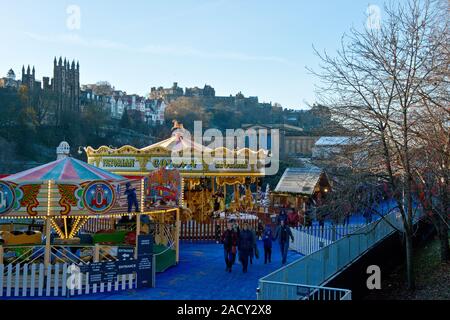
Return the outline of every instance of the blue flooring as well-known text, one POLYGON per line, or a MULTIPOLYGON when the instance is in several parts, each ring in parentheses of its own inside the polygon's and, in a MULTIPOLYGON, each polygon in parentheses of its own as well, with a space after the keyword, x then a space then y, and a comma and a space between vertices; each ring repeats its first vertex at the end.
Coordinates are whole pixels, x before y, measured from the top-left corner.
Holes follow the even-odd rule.
MULTIPOLYGON (((69 299, 92 300, 211 300, 249 300, 256 299, 256 290, 259 279, 282 267, 280 250, 277 242, 273 244, 272 263, 264 265, 262 242, 258 241, 258 246, 260 254, 260 259, 254 259, 253 265, 249 265, 248 273, 244 274, 241 266, 237 260, 231 274, 226 272, 223 254, 223 248, 222 244, 207 243, 203 244, 193 243, 180 243, 180 261, 178 265, 170 268, 164 272, 156 274, 156 288, 121 291, 113 293, 100 293, 82 296, 74 296, 69 299)), ((383 215, 389 212, 395 204, 389 200, 379 205, 378 211, 383 215)), ((359 224, 365 221, 361 214, 355 214, 350 217, 350 224, 359 224)), ((298 259, 303 256, 290 250, 288 256, 288 263, 298 259)), ((68 299, 55 297, 42 297, 39 299, 68 299)), ((324 225, 329 225, 331 221, 326 221, 324 225)), ((373 220, 380 218, 374 215, 373 220)))
MULTIPOLYGON (((282 267, 281 260, 281 255, 278 243, 274 243, 271 264, 264 265, 262 242, 258 240, 258 247, 260 254, 260 258, 253 261, 253 265, 249 265, 248 271, 245 275, 240 264, 237 260, 231 273, 225 272, 225 265, 222 245, 213 243, 204 244, 182 243, 180 247, 180 261, 178 265, 170 268, 164 272, 156 274, 156 288, 129 290, 112 293, 100 293, 82 296, 74 296, 69 299, 92 300, 218 300, 256 300, 256 289, 260 278, 282 267)), ((290 250, 288 256, 288 263, 293 261, 303 256, 290 250)), ((58 299, 58 297, 42 297, 39 299, 58 299)))
MULTIPOLYGON (((224 300, 247 300, 256 299, 256 289, 260 278, 281 267, 281 255, 278 243, 274 244, 271 264, 264 265, 263 257, 254 260, 253 265, 249 265, 248 273, 244 274, 241 266, 237 260, 231 273, 226 273, 223 252, 223 246, 219 244, 194 244, 182 243, 180 247, 180 263, 164 272, 156 275, 156 288, 133 290, 111 294, 102 294, 84 297, 88 299, 112 299, 125 300, 134 299, 169 300, 173 299, 184 300, 209 300, 213 299, 224 300)), ((294 252, 289 252, 288 263, 297 259, 302 256, 294 252)), ((258 242, 259 251, 263 254, 262 242, 258 242)))
MULTIPOLYGON (((372 215, 372 221, 379 220, 383 216, 390 213, 393 209, 397 208, 397 204, 393 199, 389 199, 382 202, 378 204, 374 207, 374 212, 372 215)), ((349 224, 352 225, 362 224, 366 223, 366 218, 364 217, 362 212, 357 212, 352 214, 349 218, 349 224)), ((326 219, 324 225, 327 226, 331 226, 333 222, 329 219, 326 219)), ((319 226, 319 221, 314 220, 312 224, 314 226, 319 226)), ((339 224, 343 224, 342 220, 339 224)))

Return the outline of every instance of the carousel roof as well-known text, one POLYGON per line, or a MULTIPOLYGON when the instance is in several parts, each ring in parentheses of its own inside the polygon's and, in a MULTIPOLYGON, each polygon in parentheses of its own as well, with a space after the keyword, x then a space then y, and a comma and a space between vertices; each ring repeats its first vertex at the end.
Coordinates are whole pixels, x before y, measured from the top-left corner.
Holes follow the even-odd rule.
POLYGON ((210 148, 185 137, 180 133, 175 133, 169 138, 140 149, 127 145, 121 147, 117 149, 112 147, 102 146, 97 149, 90 147, 85 148, 86 153, 89 157, 97 155, 102 155, 109 156, 115 154, 151 154, 154 152, 158 153, 162 151, 171 152, 177 152, 187 150, 203 152, 211 152, 220 150, 224 154, 230 151, 239 155, 249 153, 257 154, 261 157, 266 157, 270 153, 266 150, 260 149, 256 151, 248 148, 246 148, 231 150, 224 147, 220 147, 215 149, 210 148))
POLYGON ((189 139, 184 139, 182 135, 174 134, 169 138, 151 145, 141 149, 141 151, 152 150, 160 147, 168 150, 175 151, 190 150, 188 149, 202 151, 210 150, 210 149, 189 139))
POLYGON ((96 180, 119 181, 125 180, 124 177, 117 175, 88 164, 82 161, 70 157, 66 157, 28 170, 11 175, 2 180, 18 183, 26 181, 43 181, 52 180, 56 182, 67 181, 83 181, 96 180))

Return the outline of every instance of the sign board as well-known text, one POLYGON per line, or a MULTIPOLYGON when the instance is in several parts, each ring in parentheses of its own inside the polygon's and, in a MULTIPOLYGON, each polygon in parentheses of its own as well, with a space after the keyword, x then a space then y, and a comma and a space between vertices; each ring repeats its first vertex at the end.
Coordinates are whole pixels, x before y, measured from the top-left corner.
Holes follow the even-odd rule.
POLYGON ((137 279, 137 288, 152 287, 154 286, 155 269, 153 263, 153 237, 150 235, 140 235, 138 238, 138 260, 134 259, 134 248, 126 247, 117 247, 117 254, 118 260, 114 261, 97 262, 80 266, 80 272, 89 274, 89 284, 96 284, 101 283, 114 282, 117 280, 117 276, 136 273, 137 279))
POLYGON ((117 261, 117 274, 119 275, 123 275, 130 274, 134 272, 136 272, 137 266, 137 261, 133 259, 133 260, 126 261, 126 260, 121 261, 117 261))
POLYGON ((137 288, 146 288, 153 287, 153 269, 154 271, 153 262, 153 255, 142 255, 138 257, 137 264, 137 288))
POLYGON ((130 247, 118 247, 117 252, 117 259, 120 260, 130 260, 134 258, 134 248, 130 247))
POLYGON ((153 287, 153 281, 155 269, 153 265, 153 245, 154 241, 152 235, 138 235, 138 248, 137 271, 137 288, 153 287))
POLYGON ((102 265, 102 282, 112 282, 116 281, 118 273, 117 272, 117 268, 116 261, 110 261, 106 262, 103 262, 102 265))
MULTIPOLYGON (((162 157, 158 156, 146 158, 145 160, 137 156, 130 155, 128 156, 124 155, 116 156, 101 156, 98 163, 98 167, 105 170, 115 172, 119 171, 138 172, 144 170, 150 172, 163 168, 171 167, 178 170, 181 172, 201 172, 205 171, 212 172, 264 172, 264 159, 258 159, 255 161, 247 161, 228 163, 221 158, 215 159, 210 163, 206 163, 199 157, 180 157, 176 162, 170 157, 162 157)), ((88 155, 88 161, 97 166, 97 165, 96 158, 88 155)))
POLYGON ((154 243, 152 235, 139 235, 138 238, 138 243, 137 247, 138 253, 138 257, 141 256, 148 256, 153 254, 153 243, 154 243))
POLYGON ((89 265, 88 264, 89 279, 89 283, 92 284, 101 283, 102 281, 102 263, 98 262, 97 262, 89 265))

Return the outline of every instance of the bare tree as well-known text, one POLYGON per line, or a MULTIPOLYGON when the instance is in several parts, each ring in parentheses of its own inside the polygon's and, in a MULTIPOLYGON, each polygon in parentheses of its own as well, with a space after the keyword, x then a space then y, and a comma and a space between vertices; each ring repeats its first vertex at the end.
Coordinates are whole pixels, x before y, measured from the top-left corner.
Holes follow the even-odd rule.
POLYGON ((449 179, 450 163, 450 111, 449 107, 450 89, 450 38, 448 21, 450 17, 450 2, 442 0, 436 3, 439 13, 435 33, 429 42, 435 42, 433 46, 436 50, 433 60, 427 60, 427 66, 431 75, 429 82, 420 88, 419 93, 422 98, 422 106, 418 108, 416 116, 417 120, 413 130, 418 147, 419 157, 422 163, 421 170, 417 170, 417 174, 419 198, 424 209, 428 214, 435 226, 440 242, 441 262, 450 262, 449 231, 449 224, 450 206, 449 201, 450 183, 449 179))
POLYGON ((440 13, 434 1, 428 0, 410 0, 405 3, 390 3, 385 6, 384 18, 379 28, 358 30, 352 29, 349 35, 343 36, 341 46, 335 57, 316 51, 322 62, 320 72, 314 72, 322 81, 319 92, 323 104, 330 108, 334 118, 361 138, 361 149, 371 152, 364 169, 368 172, 386 177, 402 218, 405 237, 407 279, 408 287, 413 290, 415 286, 412 239, 414 232, 414 222, 416 218, 413 194, 413 186, 418 163, 414 128, 418 125, 417 110, 423 107, 424 92, 428 92, 435 71, 440 68, 435 62, 439 60, 438 56, 446 36, 440 13))

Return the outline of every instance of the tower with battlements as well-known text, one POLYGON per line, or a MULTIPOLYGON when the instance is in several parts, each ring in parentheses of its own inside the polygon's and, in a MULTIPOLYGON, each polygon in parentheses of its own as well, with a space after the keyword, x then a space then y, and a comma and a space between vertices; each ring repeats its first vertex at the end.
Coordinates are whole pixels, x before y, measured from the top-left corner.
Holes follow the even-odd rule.
POLYGON ((58 112, 63 112, 69 110, 79 112, 80 110, 80 70, 79 63, 74 61, 64 60, 60 57, 58 62, 55 56, 54 63, 53 79, 50 86, 57 98, 57 106, 58 112))

